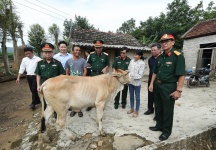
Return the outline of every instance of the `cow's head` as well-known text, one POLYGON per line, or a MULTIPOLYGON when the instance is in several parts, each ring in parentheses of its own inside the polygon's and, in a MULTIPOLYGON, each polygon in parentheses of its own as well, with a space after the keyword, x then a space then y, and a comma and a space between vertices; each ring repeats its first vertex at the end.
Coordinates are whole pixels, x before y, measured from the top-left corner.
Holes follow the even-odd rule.
POLYGON ((112 76, 117 78, 120 83, 125 84, 129 83, 130 82, 130 78, 129 73, 128 71, 124 71, 120 69, 118 69, 114 70, 114 72, 112 74, 112 76))

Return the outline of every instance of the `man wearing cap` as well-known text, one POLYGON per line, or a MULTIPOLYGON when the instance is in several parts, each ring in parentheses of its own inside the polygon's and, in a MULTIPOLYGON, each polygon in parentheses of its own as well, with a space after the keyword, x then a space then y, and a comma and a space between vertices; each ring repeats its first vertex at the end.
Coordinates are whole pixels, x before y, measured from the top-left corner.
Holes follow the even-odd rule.
POLYGON ((64 41, 60 41, 58 44, 58 47, 60 52, 54 55, 53 58, 61 62, 63 67, 65 67, 65 64, 67 60, 72 58, 72 54, 71 54, 67 52, 67 48, 68 44, 64 41))
POLYGON ((160 131, 163 133, 159 136, 159 140, 163 141, 167 139, 171 135, 173 123, 174 104, 177 99, 181 97, 182 89, 184 83, 185 75, 185 59, 182 53, 174 49, 173 46, 175 43, 175 35, 173 31, 167 30, 163 32, 162 31, 160 41, 163 52, 156 60, 154 65, 152 79, 149 87, 149 91, 153 92, 154 90, 155 113, 156 121, 156 126, 152 127, 149 127, 150 130, 155 131, 160 131))
MULTIPOLYGON (((44 43, 40 45, 43 52, 43 60, 39 61, 36 68, 35 73, 37 76, 37 86, 38 92, 40 89, 40 85, 45 81, 50 78, 60 75, 65 73, 64 69, 61 63, 57 60, 53 58, 53 54, 54 46, 50 43, 44 43)), ((45 106, 44 110, 46 108, 46 104, 45 106)))
MULTIPOLYGON (((109 66, 109 61, 108 54, 104 52, 102 52, 103 47, 103 43, 105 43, 101 40, 97 40, 93 41, 93 42, 95 50, 96 51, 91 53, 87 62, 91 67, 91 71, 92 69, 90 76, 94 76, 104 74, 106 74, 107 70, 109 66)), ((85 110, 90 111, 91 109, 91 107, 89 107, 85 110)))
MULTIPOLYGON (((128 70, 128 67, 131 60, 129 57, 127 57, 128 48, 126 47, 122 47, 124 48, 121 48, 120 52, 120 56, 116 57, 112 66, 113 69, 117 69, 128 70)), ((122 108, 125 109, 126 107, 127 101, 126 101, 128 89, 128 85, 126 84, 125 83, 124 88, 122 91, 122 99, 121 105, 122 103, 122 108)), ((118 109, 120 96, 121 91, 120 93, 119 91, 115 98, 114 107, 116 109, 118 109)))
POLYGON ((24 53, 26 57, 23 58, 21 64, 20 63, 19 73, 17 77, 16 83, 19 84, 20 82, 20 77, 26 70, 27 75, 27 79, 31 93, 32 93, 32 103, 30 105, 30 109, 34 110, 36 105, 40 103, 40 99, 39 99, 37 91, 37 87, 36 76, 34 72, 36 68, 38 61, 39 61, 42 59, 37 56, 34 55, 32 47, 26 47, 28 46, 24 47, 24 53))

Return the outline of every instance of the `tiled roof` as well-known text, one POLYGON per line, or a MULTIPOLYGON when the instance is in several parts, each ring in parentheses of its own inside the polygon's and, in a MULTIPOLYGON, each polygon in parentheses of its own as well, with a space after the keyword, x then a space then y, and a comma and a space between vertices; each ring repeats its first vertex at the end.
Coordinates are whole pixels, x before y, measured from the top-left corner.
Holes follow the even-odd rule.
POLYGON ((212 35, 216 34, 216 18, 213 19, 204 21, 199 23, 194 26, 189 30, 181 37, 184 39, 188 39, 192 38, 201 37, 205 36, 212 35))
POLYGON ((130 49, 135 49, 150 50, 150 48, 139 43, 139 41, 132 36, 127 34, 115 33, 107 32, 103 32, 95 30, 78 29, 74 29, 71 33, 71 44, 75 44, 83 46, 93 46, 93 41, 96 40, 103 40, 104 42, 104 47, 111 48, 121 48, 125 46, 129 48, 130 49))

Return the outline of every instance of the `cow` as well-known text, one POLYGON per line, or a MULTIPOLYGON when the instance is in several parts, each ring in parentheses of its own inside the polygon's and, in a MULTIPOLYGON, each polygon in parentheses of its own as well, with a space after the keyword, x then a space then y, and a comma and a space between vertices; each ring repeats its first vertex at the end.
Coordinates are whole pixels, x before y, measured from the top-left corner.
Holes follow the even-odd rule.
POLYGON ((41 129, 41 133, 46 133, 46 125, 49 118, 50 118, 54 111, 57 113, 57 117, 56 124, 58 124, 60 128, 64 128, 66 116, 69 108, 77 112, 83 108, 90 107, 96 107, 97 119, 99 126, 99 131, 101 136, 105 135, 102 125, 103 112, 106 102, 114 99, 118 92, 123 89, 124 85, 125 84, 129 83, 130 79, 129 73, 120 69, 116 69, 111 75, 105 74, 100 75, 92 77, 68 76, 62 75, 52 78, 51 78, 46 81, 41 85, 39 93, 40 99, 42 103, 42 110, 41 129), (47 105, 46 109, 44 111, 44 103, 43 99, 46 101, 47 105))

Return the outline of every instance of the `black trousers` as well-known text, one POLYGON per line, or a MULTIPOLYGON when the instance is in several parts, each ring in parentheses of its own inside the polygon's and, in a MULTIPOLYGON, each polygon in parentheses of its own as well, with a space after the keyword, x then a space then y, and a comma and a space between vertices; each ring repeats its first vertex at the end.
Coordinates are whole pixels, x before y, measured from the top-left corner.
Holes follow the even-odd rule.
POLYGON ((91 72, 91 68, 87 68, 87 75, 85 76, 90 76, 91 72))
POLYGON ((38 94, 37 89, 36 75, 27 75, 27 79, 30 90, 32 94, 32 104, 35 105, 41 102, 40 101, 38 94))
MULTIPOLYGON (((149 91, 148 89, 148 110, 153 111, 154 111, 154 105, 153 107, 154 103, 154 93, 149 91)), ((151 81, 148 81, 148 88, 149 86, 151 81)))
MULTIPOLYGON (((126 84, 125 83, 124 88, 122 91, 122 103, 120 104, 125 105, 127 104, 126 98, 127 98, 128 89, 128 85, 126 84)), ((119 105, 120 94, 121 90, 120 93, 119 91, 115 98, 115 102, 114 105, 119 105)))

